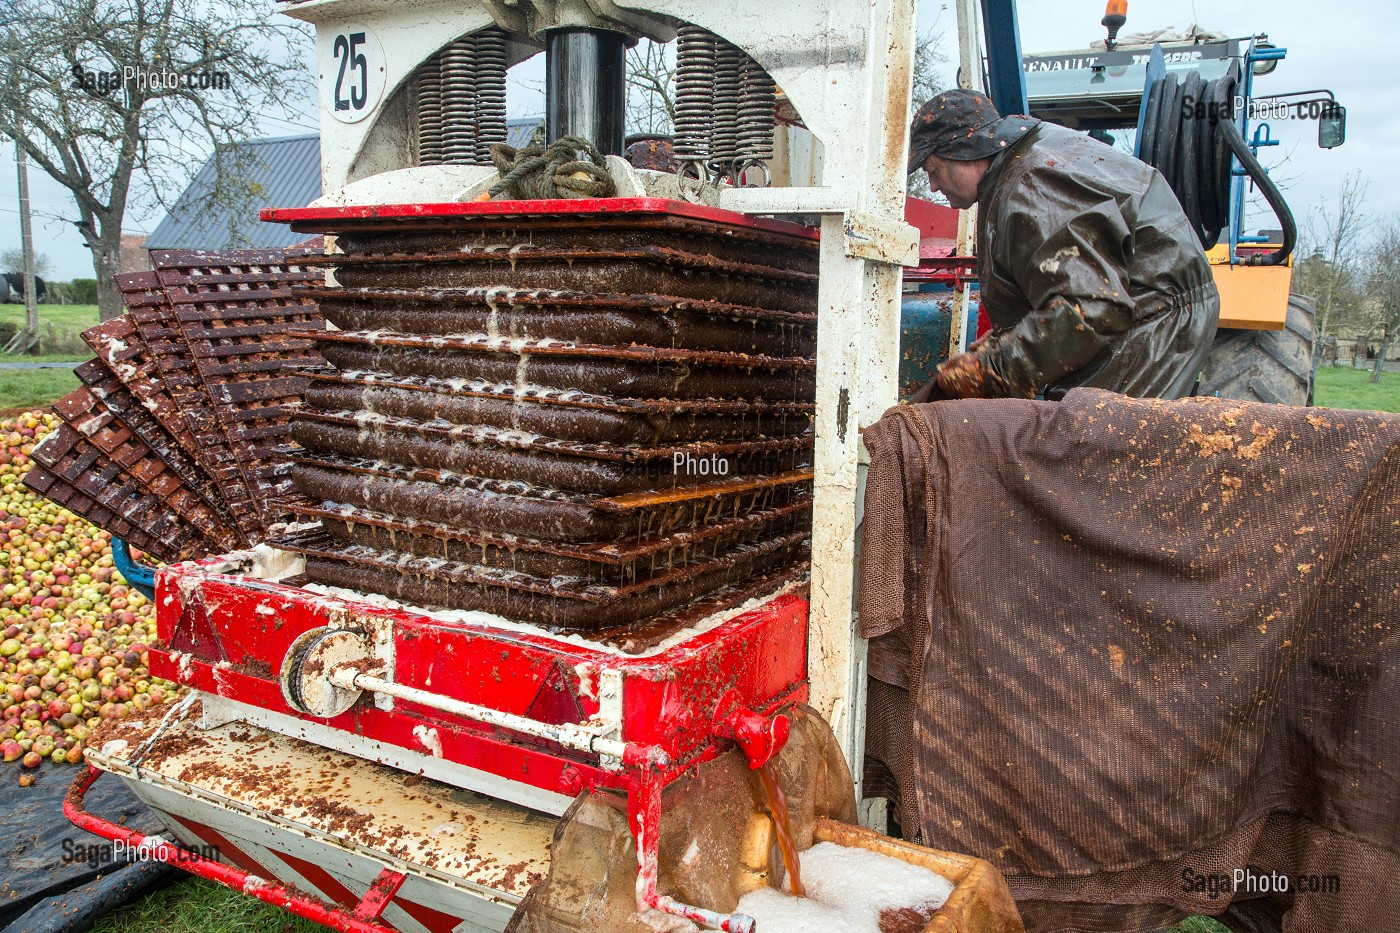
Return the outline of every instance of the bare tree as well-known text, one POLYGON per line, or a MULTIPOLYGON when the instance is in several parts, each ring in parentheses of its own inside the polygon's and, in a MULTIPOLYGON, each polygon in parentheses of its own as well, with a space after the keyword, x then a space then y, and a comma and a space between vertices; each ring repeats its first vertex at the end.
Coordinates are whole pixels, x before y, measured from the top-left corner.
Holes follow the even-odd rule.
MULTIPOLYGON (((943 45, 944 32, 929 30, 918 35, 915 42, 910 119, 924 103, 946 89, 942 82, 942 70, 947 66, 947 55, 943 45)), ((910 195, 927 199, 936 199, 929 187, 926 173, 917 171, 909 176, 907 190, 910 195)))
POLYGON ((213 148, 219 180, 212 198, 238 198, 236 182, 247 148, 231 145, 255 131, 260 113, 275 107, 291 118, 290 104, 303 96, 310 80, 292 49, 305 33, 290 21, 271 23, 271 3, 201 3, 196 0, 10 0, 0 21, 0 131, 21 146, 34 164, 71 192, 77 206, 76 224, 93 256, 101 319, 109 319, 121 310, 112 277, 118 270, 122 221, 133 200, 169 206, 213 148))
POLYGON ((928 100, 945 90, 941 75, 948 62, 943 43, 946 32, 931 29, 918 35, 915 42, 910 117, 928 100))
MULTIPOLYGON (((23 251, 17 247, 0 251, 0 272, 20 272, 23 268, 23 251)), ((47 255, 35 252, 33 259, 34 273, 39 276, 47 276, 51 268, 51 261, 47 255)))
POLYGON ((1377 230, 1370 252, 1367 280, 1367 294, 1377 313, 1376 327, 1380 332, 1380 351, 1376 359, 1370 382, 1378 383, 1391 346, 1400 330, 1400 215, 1394 215, 1377 230))
POLYGON ((627 54, 627 68, 628 100, 627 127, 629 133, 668 134, 673 131, 675 111, 675 57, 673 45, 653 42, 643 37, 627 54))
POLYGON ((1313 366, 1315 371, 1328 335, 1334 333, 1346 311, 1355 308, 1358 303, 1358 261, 1370 222, 1363 209, 1369 183, 1356 171, 1343 176, 1335 201, 1331 204, 1320 204, 1314 207, 1304 228, 1303 245, 1295 272, 1294 291, 1312 297, 1316 310, 1316 323, 1313 366))

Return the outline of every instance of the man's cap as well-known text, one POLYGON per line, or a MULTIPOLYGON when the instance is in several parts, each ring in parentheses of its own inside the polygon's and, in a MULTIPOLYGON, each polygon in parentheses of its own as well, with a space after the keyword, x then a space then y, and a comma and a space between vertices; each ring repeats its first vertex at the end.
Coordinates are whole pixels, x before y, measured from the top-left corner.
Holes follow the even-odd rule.
POLYGON ((1001 117, 992 101, 984 93, 957 88, 942 93, 924 103, 911 122, 908 174, 919 170, 930 155, 958 161, 969 161, 992 156, 1014 144, 1041 121, 1033 118, 1022 116, 1001 117))

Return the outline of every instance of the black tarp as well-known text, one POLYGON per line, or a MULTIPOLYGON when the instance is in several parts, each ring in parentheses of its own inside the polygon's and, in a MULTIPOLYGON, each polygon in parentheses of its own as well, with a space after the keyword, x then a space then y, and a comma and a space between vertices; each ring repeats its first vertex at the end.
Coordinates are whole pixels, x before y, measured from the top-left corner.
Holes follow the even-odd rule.
MULTIPOLYGON (((178 870, 160 863, 112 861, 112 843, 75 827, 63 814, 64 795, 80 769, 46 763, 35 772, 37 782, 28 788, 19 786, 20 764, 0 765, 0 838, 6 841, 0 848, 0 933, 60 933, 85 929, 102 914, 178 877, 178 870)), ((87 796, 86 807, 93 813, 145 833, 161 832, 160 820, 115 777, 100 778, 87 796)))

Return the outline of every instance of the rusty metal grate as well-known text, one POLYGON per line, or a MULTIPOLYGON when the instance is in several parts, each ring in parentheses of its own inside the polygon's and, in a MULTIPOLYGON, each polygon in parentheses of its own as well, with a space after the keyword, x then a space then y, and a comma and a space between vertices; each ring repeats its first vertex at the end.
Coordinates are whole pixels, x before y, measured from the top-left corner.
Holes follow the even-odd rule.
POLYGON ((330 424, 309 418, 296 421, 294 439, 317 456, 330 455, 387 462, 467 476, 521 480, 535 487, 582 492, 600 496, 655 493, 668 495, 710 482, 714 477, 703 472, 709 463, 728 463, 727 477, 749 480, 801 468, 810 461, 802 438, 784 440, 785 447, 744 451, 717 461, 699 459, 689 468, 669 457, 634 461, 590 458, 565 454, 464 443, 451 437, 428 437, 386 430, 383 425, 367 423, 360 426, 330 424))
POLYGON ((338 503, 297 509, 300 516, 319 521, 338 546, 357 544, 486 567, 495 567, 547 578, 561 575, 621 587, 695 561, 719 557, 735 544, 746 539, 794 530, 809 519, 810 499, 802 498, 783 506, 719 520, 698 528, 630 540, 577 544, 539 540, 511 534, 471 531, 434 521, 401 517, 338 503))
POLYGON ((343 371, 370 371, 388 376, 426 378, 448 386, 459 380, 517 384, 526 393, 538 387, 542 392, 556 390, 624 398, 688 402, 704 400, 788 402, 810 402, 815 387, 815 372, 804 369, 770 370, 750 365, 713 366, 686 360, 626 359, 599 353, 580 367, 579 360, 560 355, 446 351, 428 347, 378 346, 371 343, 322 340, 319 347, 330 365, 343 371))
POLYGON ((135 316, 166 303, 167 299, 154 272, 118 274, 113 278, 128 312, 83 332, 83 339, 102 362, 106 363, 135 397, 172 435, 187 454, 203 465, 199 444, 164 382, 160 365, 141 334, 135 316))
POLYGON ((25 485, 95 525, 126 541, 134 547, 158 556, 164 550, 161 542, 153 538, 142 529, 74 485, 58 477, 40 464, 36 463, 31 466, 24 479, 25 485))
POLYGON ((246 538, 260 536, 263 527, 250 491, 242 478, 228 440, 214 411, 212 400, 194 364, 194 357, 175 318, 174 311, 156 273, 146 273, 154 283, 140 304, 128 306, 128 312, 149 354, 156 378, 170 398, 173 413, 182 419, 194 445, 194 456, 222 492, 236 527, 246 538))
POLYGON ((816 290, 816 272, 717 256, 712 253, 655 245, 640 245, 629 248, 549 245, 519 242, 508 247, 496 244, 459 246, 450 250, 435 248, 363 252, 348 258, 334 254, 306 257, 306 265, 335 267, 341 270, 360 267, 405 266, 419 269, 440 265, 470 266, 504 264, 527 279, 534 266, 552 267, 561 262, 576 266, 599 264, 653 267, 676 271, 687 277, 707 274, 719 277, 751 280, 757 282, 799 284, 816 290))
POLYGON ((326 364, 309 338, 289 336, 293 329, 316 332, 325 326, 316 308, 294 297, 290 286, 321 280, 322 274, 291 264, 281 250, 258 251, 152 251, 152 263, 170 301, 174 327, 178 329, 204 389, 208 404, 265 530, 286 518, 285 509, 291 491, 286 462, 274 453, 289 437, 291 413, 300 405, 307 386, 305 371, 326 364))
MULTIPOLYGON (((130 449, 122 451, 128 467, 116 461, 65 422, 34 449, 33 459, 44 470, 32 480, 26 475, 25 483, 80 515, 104 518, 99 524, 161 560, 176 561, 207 553, 214 544, 168 502, 166 496, 174 495, 182 488, 175 477, 168 473, 149 474, 153 489, 129 471, 133 468, 150 473, 151 459, 141 459, 130 449)), ((199 498, 186 489, 191 501, 199 498)))
POLYGON ((97 358, 75 368, 84 387, 55 406, 65 424, 36 451, 36 464, 27 484, 152 555, 169 560, 203 556, 253 544, 282 529, 296 500, 289 479, 290 416, 306 392, 308 370, 326 365, 308 338, 287 337, 289 329, 314 330, 320 321, 316 308, 292 295, 292 285, 318 281, 321 275, 295 264, 307 249, 285 251, 156 252, 154 271, 114 276, 127 313, 83 332, 97 358))
POLYGON ((579 390, 509 383, 494 383, 483 378, 450 380, 372 371, 327 369, 307 373, 311 381, 356 387, 358 391, 381 389, 407 391, 451 398, 480 398, 506 401, 515 406, 524 405, 556 406, 615 412, 634 416, 719 414, 740 415, 756 414, 774 416, 797 415, 808 416, 816 410, 812 402, 732 399, 674 399, 634 398, 591 393, 579 390))
POLYGON ((689 365, 707 365, 749 370, 815 370, 815 360, 803 357, 780 357, 719 351, 678 349, 636 345, 606 346, 543 338, 538 339, 492 336, 488 334, 436 335, 405 334, 382 331, 335 331, 323 333, 306 332, 297 334, 322 341, 376 347, 401 347, 513 356, 531 356, 617 359, 650 363, 673 362, 689 365))
POLYGON ((817 258, 814 240, 752 232, 704 230, 704 225, 642 229, 621 218, 595 215, 592 219, 574 218, 571 226, 516 221, 506 226, 480 217, 439 218, 436 230, 405 231, 396 224, 381 224, 377 234, 341 235, 337 241, 338 252, 307 260, 334 269, 336 285, 347 288, 499 288, 592 293, 596 295, 659 295, 671 299, 712 302, 804 314, 815 312, 817 289, 817 258))
POLYGON ((727 401, 670 406, 648 400, 628 400, 541 387, 493 385, 480 381, 443 391, 426 379, 420 386, 398 377, 349 372, 342 375, 315 374, 305 396, 309 411, 344 412, 403 419, 419 423, 466 425, 499 432, 546 437, 559 442, 637 450, 623 459, 639 460, 644 449, 672 449, 705 442, 724 443, 800 437, 810 432, 812 419, 800 404, 727 401))
POLYGON ((317 490, 323 508, 348 505, 402 518, 435 521, 487 534, 512 534, 556 542, 617 544, 664 534, 698 530, 719 521, 786 506, 809 495, 811 473, 802 471, 696 488, 616 497, 595 496, 517 482, 499 481, 472 483, 472 478, 442 471, 406 469, 390 464, 361 461, 342 462, 323 454, 299 457, 293 475, 304 488, 317 490))
POLYGON ((53 406, 56 413, 72 429, 101 452, 144 489, 164 502, 193 526, 216 548, 230 550, 243 543, 229 528, 217 509, 196 489, 191 486, 139 436, 118 419, 101 398, 85 387, 62 398, 53 406))
POLYGON ((100 359, 94 359, 75 367, 75 373, 91 394, 100 400, 110 414, 151 449, 183 482, 197 493, 219 516, 220 533, 228 538, 227 548, 245 547, 250 542, 239 534, 232 522, 219 491, 210 478, 178 443, 166 426, 146 409, 115 373, 100 359))
MULTIPOLYGON (((816 313, 789 311, 703 299, 686 299, 658 294, 612 294, 564 289, 511 288, 506 286, 455 288, 337 287, 305 286, 294 290, 298 295, 318 301, 327 301, 341 308, 360 302, 389 306, 409 304, 476 306, 522 308, 582 308, 604 310, 638 310, 650 313, 677 313, 741 320, 771 320, 779 323, 815 328, 816 313)), ((318 264, 335 265, 337 261, 333 255, 316 258, 318 264)))
POLYGON ((307 575, 357 589, 467 611, 488 611, 550 627, 586 630, 629 624, 672 610, 695 599, 779 567, 805 559, 808 530, 802 529, 731 547, 718 556, 688 562, 638 582, 613 586, 584 580, 537 576, 516 571, 411 554, 362 545, 336 545, 323 530, 304 532, 302 536, 279 538, 276 546, 307 555, 307 575))
POLYGON ((371 430, 390 435, 410 435, 447 440, 457 444, 504 448, 592 460, 603 460, 627 463, 682 457, 701 458, 719 456, 741 458, 747 455, 803 450, 811 446, 811 438, 806 436, 748 439, 728 441, 705 441, 657 446, 644 446, 640 444, 588 443, 532 434, 522 430, 475 423, 457 423, 441 419, 422 421, 361 410, 315 410, 309 408, 298 416, 300 420, 338 426, 353 431, 371 430))

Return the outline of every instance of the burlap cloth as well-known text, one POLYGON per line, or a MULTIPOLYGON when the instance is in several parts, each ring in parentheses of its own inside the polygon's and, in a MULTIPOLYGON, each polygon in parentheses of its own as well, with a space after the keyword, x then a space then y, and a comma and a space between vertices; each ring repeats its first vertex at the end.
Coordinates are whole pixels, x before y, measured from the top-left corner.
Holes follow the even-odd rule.
POLYGON ((1136 400, 1097 390, 1077 390, 1060 403, 973 399, 893 409, 863 435, 870 452, 860 564, 860 626, 871 642, 866 795, 890 795, 908 839, 989 859, 1005 873, 1031 930, 1147 930, 1195 913, 1218 914, 1234 930, 1400 931, 1400 697, 1396 662, 1400 649, 1400 415, 1243 404, 1212 399, 1136 400), (1289 876, 1287 894, 1260 891, 1270 872, 1289 876), (1252 889, 1233 890, 1233 870, 1249 867, 1252 889))

